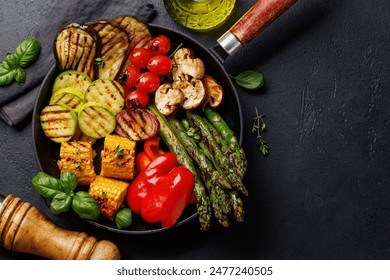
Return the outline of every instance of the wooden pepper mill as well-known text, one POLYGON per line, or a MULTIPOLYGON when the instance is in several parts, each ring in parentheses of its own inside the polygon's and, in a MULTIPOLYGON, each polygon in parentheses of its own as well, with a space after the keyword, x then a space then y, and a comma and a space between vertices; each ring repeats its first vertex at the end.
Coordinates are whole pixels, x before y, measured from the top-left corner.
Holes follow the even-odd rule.
POLYGON ((16 198, 9 194, 3 201, 0 195, 0 244, 9 250, 37 255, 49 259, 72 260, 70 259, 81 260, 111 260, 120 259, 120 252, 117 246, 108 240, 97 241, 95 237, 88 236, 86 233, 71 231, 59 228, 42 215, 35 207, 28 203, 22 202, 20 198, 16 198))

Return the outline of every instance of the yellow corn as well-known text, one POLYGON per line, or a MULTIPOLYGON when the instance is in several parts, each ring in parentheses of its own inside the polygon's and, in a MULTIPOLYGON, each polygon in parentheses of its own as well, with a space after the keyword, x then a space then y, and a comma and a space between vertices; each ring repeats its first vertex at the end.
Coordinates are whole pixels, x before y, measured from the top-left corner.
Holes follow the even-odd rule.
POLYGON ((116 135, 106 135, 104 142, 104 147, 101 153, 101 176, 127 180, 132 180, 134 176, 134 170, 135 152, 136 142, 131 140, 127 138, 116 135))
POLYGON ((67 170, 72 171, 76 176, 78 180, 78 185, 85 185, 91 183, 95 179, 96 175, 94 169, 93 160, 96 154, 92 147, 92 145, 90 142, 82 141, 70 141, 68 142, 62 142, 60 149, 60 158, 57 162, 59 168, 61 173, 67 170))
POLYGON ((119 210, 123 203, 129 183, 115 179, 100 176, 96 176, 95 180, 91 183, 89 189, 89 193, 97 202, 102 215, 110 220, 114 220, 116 212, 119 210))

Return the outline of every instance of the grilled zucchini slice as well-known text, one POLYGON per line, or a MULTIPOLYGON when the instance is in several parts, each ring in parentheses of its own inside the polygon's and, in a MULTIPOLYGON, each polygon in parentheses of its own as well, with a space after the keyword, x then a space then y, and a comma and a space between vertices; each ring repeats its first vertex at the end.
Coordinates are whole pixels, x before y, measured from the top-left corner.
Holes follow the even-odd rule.
POLYGON ((127 57, 127 53, 129 46, 129 39, 127 33, 120 27, 116 25, 109 21, 102 20, 97 22, 91 23, 86 24, 91 27, 98 32, 101 39, 101 52, 100 57, 103 62, 100 66, 98 70, 98 78, 106 78, 115 79, 119 72, 127 57))
POLYGON ((70 23, 60 29, 55 39, 54 46, 54 56, 59 67, 63 70, 78 70, 88 75, 93 80, 96 78, 98 68, 94 60, 100 56, 101 41, 96 31, 86 25, 82 25, 78 23, 70 23))
POLYGON ((68 141, 72 138, 76 130, 77 126, 77 116, 75 112, 68 106, 63 104, 52 104, 47 106, 41 111, 40 118, 41 126, 44 132, 47 137, 55 142, 59 143, 68 141))
POLYGON ((84 93, 81 91, 77 89, 69 87, 55 91, 57 92, 54 92, 50 100, 49 104, 64 104, 72 108, 72 109, 76 109, 81 105, 83 104, 84 97, 84 93))
POLYGON ((116 121, 115 116, 108 107, 102 104, 95 102, 88 102, 81 106, 78 115, 78 121, 79 129, 86 135, 95 139, 102 138, 114 131, 116 125, 116 121))
POLYGON ((122 86, 117 81, 110 79, 98 79, 93 82, 88 88, 87 93, 86 91, 85 98, 86 102, 97 102, 102 104, 108 107, 112 112, 115 115, 123 109, 124 105, 124 90, 122 86))
POLYGON ((56 78, 53 85, 52 91, 55 92, 59 90, 64 88, 71 87, 79 90, 85 93, 92 82, 92 81, 89 76, 82 72, 75 70, 68 70, 59 74, 56 78))

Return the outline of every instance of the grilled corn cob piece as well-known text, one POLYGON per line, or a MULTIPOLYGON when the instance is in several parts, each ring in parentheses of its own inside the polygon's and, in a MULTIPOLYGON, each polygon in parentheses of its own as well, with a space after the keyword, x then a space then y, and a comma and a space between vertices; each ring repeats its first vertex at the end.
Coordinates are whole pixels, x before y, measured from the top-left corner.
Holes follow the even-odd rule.
POLYGON ((97 175, 95 179, 90 185, 89 189, 89 193, 97 202, 102 215, 110 220, 114 220, 116 212, 119 210, 123 203, 129 183, 115 179, 105 177, 97 175))
POLYGON ((124 137, 119 136, 110 134, 105 137, 104 144, 104 148, 101 153, 101 171, 100 175, 107 177, 128 180, 132 180, 134 176, 134 170, 135 152, 136 142, 124 137))
POLYGON ((71 171, 76 175, 79 185, 86 185, 91 183, 95 179, 96 175, 94 169, 93 160, 96 154, 93 148, 91 143, 86 141, 70 141, 68 142, 62 142, 60 149, 60 159, 56 162, 59 168, 61 173, 67 170, 71 171))

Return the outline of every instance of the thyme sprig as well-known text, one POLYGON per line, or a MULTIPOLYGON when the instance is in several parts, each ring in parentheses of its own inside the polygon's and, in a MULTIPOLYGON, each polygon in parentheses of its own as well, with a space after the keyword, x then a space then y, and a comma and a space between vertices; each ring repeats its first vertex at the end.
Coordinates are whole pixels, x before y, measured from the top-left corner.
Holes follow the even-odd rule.
POLYGON ((266 142, 263 137, 263 133, 266 129, 267 127, 264 121, 264 119, 265 115, 259 113, 257 108, 255 108, 256 114, 255 118, 253 119, 252 132, 254 135, 255 133, 258 140, 259 151, 264 155, 264 156, 268 154, 269 150, 269 148, 266 142))

